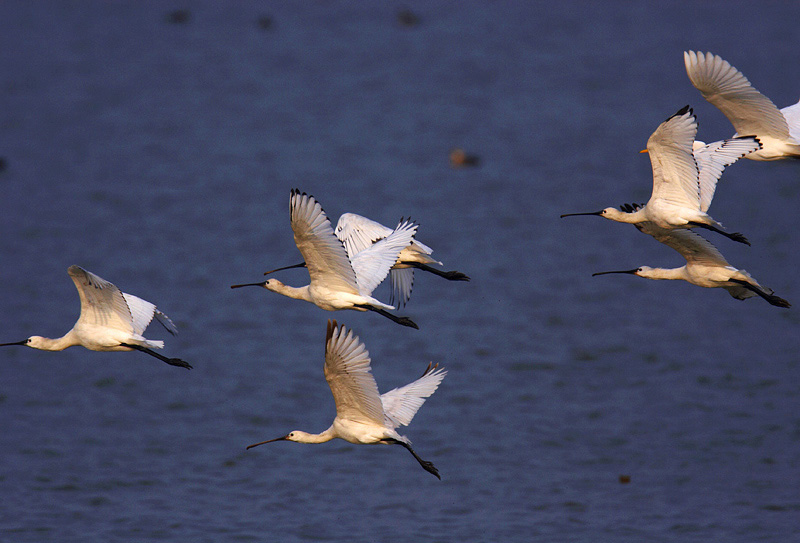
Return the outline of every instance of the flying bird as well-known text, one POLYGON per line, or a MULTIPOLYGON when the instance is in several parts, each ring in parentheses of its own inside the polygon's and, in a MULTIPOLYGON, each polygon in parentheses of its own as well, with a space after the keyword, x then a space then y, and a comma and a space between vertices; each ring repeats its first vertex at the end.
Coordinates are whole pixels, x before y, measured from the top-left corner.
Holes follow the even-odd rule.
POLYGON ((648 203, 637 206, 633 211, 611 207, 596 212, 564 214, 560 217, 583 215, 596 215, 618 222, 637 224, 644 222, 651 222, 663 229, 700 227, 714 231, 736 241, 750 245, 748 241, 741 233, 729 233, 723 230, 721 224, 707 214, 717 182, 724 168, 750 152, 760 148, 758 138, 747 136, 713 143, 693 151, 697 129, 696 118, 689 106, 685 106, 659 126, 649 138, 646 151, 650 157, 653 173, 653 191, 648 203))
POLYGON ((699 235, 687 229, 663 229, 651 223, 642 223, 641 228, 662 243, 674 249, 686 259, 686 264, 678 268, 653 268, 645 266, 630 270, 599 272, 592 276, 616 273, 632 274, 641 277, 657 280, 663 279, 684 280, 694 285, 709 288, 724 288, 735 298, 741 300, 758 295, 774 306, 786 308, 791 307, 789 302, 775 295, 772 290, 762 286, 747 272, 731 266, 715 246, 699 235))
POLYGON ((339 326, 335 320, 328 320, 327 329, 324 374, 331 389, 336 407, 336 415, 331 426, 320 434, 311 434, 296 430, 284 436, 250 445, 247 449, 268 443, 284 440, 302 443, 322 443, 337 438, 356 444, 397 444, 407 449, 425 470, 441 479, 438 470, 431 462, 423 460, 412 448, 410 440, 396 431, 398 427, 408 425, 425 400, 434 393, 447 373, 443 368, 430 364, 420 378, 405 386, 380 394, 371 372, 369 352, 357 336, 343 325, 339 326))
POLYGON ((720 110, 734 126, 737 134, 758 136, 763 148, 746 155, 748 159, 764 161, 791 158, 800 158, 800 102, 779 110, 771 100, 755 89, 741 72, 717 55, 702 52, 686 51, 684 57, 686 71, 692 83, 702 94, 705 99, 720 110))
MULTIPOLYGON (((414 238, 411 243, 401 251, 396 261, 390 270, 390 276, 392 288, 390 303, 405 306, 410 297, 413 286, 415 268, 428 272, 452 281, 469 281, 470 277, 459 271, 443 271, 433 267, 429 264, 437 264, 441 266, 442 262, 438 261, 431 257, 432 249, 414 238)), ((354 213, 346 213, 340 216, 335 229, 335 234, 342 242, 350 259, 368 249, 391 234, 393 230, 375 221, 354 213)), ((277 271, 305 266, 305 262, 283 267, 264 273, 267 275, 277 271)))
POLYGON ((403 249, 411 244, 418 225, 407 220, 385 238, 368 249, 350 257, 341 241, 336 237, 330 222, 319 203, 311 196, 293 189, 290 198, 290 217, 295 242, 303 257, 310 276, 310 284, 302 287, 291 287, 273 278, 263 282, 234 285, 230 287, 259 286, 288 297, 308 301, 327 311, 345 310, 372 311, 380 314, 401 325, 419 328, 410 318, 393 315, 387 311, 396 308, 372 297, 371 293, 388 274, 403 249))
POLYGON ((23 345, 37 349, 51 351, 60 351, 72 346, 80 345, 92 351, 126 351, 137 350, 155 357, 170 365, 192 369, 191 365, 180 359, 166 357, 152 350, 163 348, 165 342, 145 339, 142 335, 154 316, 172 335, 177 334, 177 329, 170 319, 151 303, 130 294, 122 292, 113 284, 78 266, 74 265, 68 268, 68 273, 75 284, 81 301, 81 313, 74 327, 64 336, 54 339, 38 336, 32 336, 23 341, 0 344, 0 346, 23 345))

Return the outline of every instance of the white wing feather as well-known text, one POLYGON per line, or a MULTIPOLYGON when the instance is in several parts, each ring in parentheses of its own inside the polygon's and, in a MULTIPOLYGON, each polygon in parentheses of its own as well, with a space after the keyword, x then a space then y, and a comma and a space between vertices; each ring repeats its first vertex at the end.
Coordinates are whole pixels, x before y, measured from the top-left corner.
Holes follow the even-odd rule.
POLYGON ((748 154, 761 148, 761 144, 755 136, 742 136, 735 138, 719 141, 697 147, 693 152, 699 172, 700 202, 700 210, 706 213, 709 208, 715 192, 716 185, 725 167, 729 166, 748 154))
POLYGON ((718 108, 729 120, 733 125, 737 134, 767 136, 782 140, 790 138, 789 128, 786 119, 771 100, 755 89, 744 75, 719 56, 711 53, 696 53, 692 51, 685 51, 684 57, 687 73, 692 83, 702 94, 706 100, 718 108))
POLYGON ((730 265, 716 247, 703 237, 688 229, 679 228, 670 230, 660 229, 660 233, 653 235, 658 241, 674 249, 686 259, 689 264, 701 264, 711 266, 719 266, 726 267, 730 265))
POLYGON ((434 393, 447 373, 443 368, 430 365, 419 379, 405 386, 388 391, 380 397, 385 415, 385 422, 388 427, 395 428, 409 424, 425 400, 434 393))
POLYGON ((388 236, 392 233, 392 229, 362 216, 352 213, 346 213, 339 217, 335 231, 337 236, 342 242, 351 258, 360 252, 372 246, 375 242, 388 236))
POLYGON ((122 296, 127 304, 132 318, 132 326, 134 334, 142 335, 152 320, 157 307, 153 304, 135 296, 122 292, 122 296))
POLYGON ((387 276, 391 267, 395 264, 400 253, 404 248, 410 245, 418 226, 410 221, 406 221, 384 238, 361 251, 351 257, 351 263, 356 275, 360 295, 370 295, 374 290, 387 276))
POLYGON ((413 268, 401 268, 399 269, 391 269, 390 274, 392 292, 390 300, 390 304, 397 307, 404 306, 410 298, 413 287, 414 276, 414 272, 413 268))
POLYGON ((787 122, 791 136, 796 142, 800 142, 800 101, 798 103, 784 108, 780 110, 787 122))
POLYGON ((328 320, 324 373, 335 401, 338 418, 354 421, 370 422, 380 425, 384 424, 383 409, 377 386, 371 372, 369 353, 365 346, 354 333, 343 325, 339 327, 335 320, 328 320))
POLYGON ((659 198, 682 206, 700 209, 700 192, 698 178, 698 169, 692 151, 697 129, 696 118, 690 108, 684 108, 661 124, 648 140, 647 147, 653 171, 653 189, 652 198, 659 198))
POLYGON ((309 272, 311 283, 322 281, 333 289, 354 294, 360 294, 355 273, 342 243, 335 235, 330 222, 319 203, 311 196, 293 189, 290 198, 291 225, 295 242, 303 257, 309 272))
POLYGON ((74 265, 68 268, 68 273, 75 284, 78 291, 81 303, 81 313, 78 321, 86 324, 103 326, 134 334, 140 334, 134 328, 131 312, 122 292, 113 284, 78 266, 74 265))

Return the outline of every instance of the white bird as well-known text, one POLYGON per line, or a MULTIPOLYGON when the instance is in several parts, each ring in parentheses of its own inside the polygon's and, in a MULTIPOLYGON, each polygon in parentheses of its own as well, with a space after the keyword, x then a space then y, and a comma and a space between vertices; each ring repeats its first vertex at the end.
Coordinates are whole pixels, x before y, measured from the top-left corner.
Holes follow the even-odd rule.
POLYGON ((720 224, 707 214, 717 182, 724 168, 750 152, 761 148, 757 138, 748 136, 712 143, 693 152, 697 127, 696 117, 687 105, 662 123, 649 138, 646 151, 650 157, 653 173, 653 190, 649 201, 632 209, 609 207, 597 212, 564 214, 560 217, 580 215, 596 215, 618 222, 637 224, 650 221, 660 228, 667 229, 701 227, 717 232, 735 241, 750 244, 742 234, 725 232, 720 224))
POLYGON ((408 221, 400 225, 387 237, 359 254, 349 257, 342 243, 335 235, 330 222, 319 203, 311 196, 293 189, 290 198, 291 225, 295 242, 307 265, 311 284, 298 288, 285 285, 276 279, 270 279, 264 282, 234 285, 230 288, 238 288, 246 286, 260 286, 288 297, 308 301, 327 311, 350 309, 360 311, 374 311, 402 325, 419 328, 411 319, 394 315, 386 311, 396 308, 372 297, 371 293, 386 276, 402 250, 411 244, 417 225, 408 221))
POLYGON ((667 269, 643 266, 632 270, 598 272, 592 276, 616 273, 625 273, 656 280, 664 279, 683 280, 700 287, 713 288, 718 287, 726 289, 733 297, 742 300, 756 295, 760 296, 773 305, 786 308, 790 307, 789 302, 773 294, 772 290, 761 286, 749 273, 731 266, 715 246, 699 235, 687 229, 663 229, 651 223, 643 223, 637 227, 678 252, 687 260, 683 267, 667 269))
POLYGON ((684 56, 686 71, 692 83, 702 94, 705 99, 720 110, 732 122, 737 134, 758 136, 762 144, 762 149, 747 155, 746 158, 760 161, 790 158, 800 158, 800 102, 779 110, 772 101, 755 89, 741 72, 717 55, 691 51, 685 51, 684 56))
POLYGON ((426 471, 441 479, 438 470, 431 462, 421 459, 412 448, 410 440, 396 431, 398 427, 408 425, 425 400, 434 393, 447 373, 443 368, 430 364, 420 378, 407 385, 380 395, 371 371, 369 351, 354 333, 343 325, 339 327, 335 320, 329 320, 327 325, 326 348, 324 373, 333 395, 337 413, 331 426, 322 433, 312 434, 295 430, 284 436, 250 445, 248 449, 267 443, 284 440, 306 443, 322 443, 337 438, 356 444, 397 444, 406 448, 426 471))
MULTIPOLYGON (((410 297, 413 286, 414 275, 414 268, 419 269, 453 281, 469 281, 470 277, 458 271, 442 271, 428 264, 443 264, 431 257, 432 249, 414 238, 410 245, 404 248, 400 253, 390 272, 392 291, 390 303, 398 302, 404 307, 410 297)), ((377 222, 354 213, 346 213, 340 216, 335 229, 335 234, 342 242, 350 258, 371 247, 376 243, 390 235, 393 230, 377 222)), ((306 266, 304 262, 295 265, 287 266, 265 272, 266 275, 282 270, 306 266)), ((401 218, 400 225, 404 222, 401 218)))
POLYGON ((164 345, 164 341, 148 340, 142 335, 154 316, 173 335, 177 333, 177 329, 170 319, 151 303, 130 294, 122 292, 113 284, 74 264, 67 269, 78 291, 81 303, 80 316, 72 329, 62 337, 54 339, 38 336, 32 336, 20 342, 0 344, 0 346, 23 345, 37 349, 51 351, 60 351, 72 346, 80 345, 92 351, 127 351, 136 350, 147 353, 171 365, 192 369, 191 365, 180 359, 166 357, 151 350, 152 348, 161 349, 164 345))

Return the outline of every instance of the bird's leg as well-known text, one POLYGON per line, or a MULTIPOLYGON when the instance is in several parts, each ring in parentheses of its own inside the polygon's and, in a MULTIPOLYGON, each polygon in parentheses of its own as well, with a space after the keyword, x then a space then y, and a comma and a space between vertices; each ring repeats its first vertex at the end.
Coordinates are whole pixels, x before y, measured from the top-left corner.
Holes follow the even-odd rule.
POLYGON ((186 362, 180 359, 176 358, 169 358, 162 355, 148 348, 134 344, 130 344, 122 343, 119 345, 140 351, 155 357, 159 359, 168 364, 175 366, 183 367, 187 369, 192 369, 192 366, 186 362))
POLYGON ((755 286, 745 281, 737 279, 731 279, 728 281, 736 283, 753 292, 763 298, 772 305, 785 308, 791 307, 791 304, 786 300, 772 294, 770 294, 755 286))
POLYGON ((389 443, 397 444, 401 445, 407 449, 414 457, 425 470, 434 475, 441 481, 441 478, 437 469, 432 462, 426 461, 419 457, 409 444, 403 441, 398 440, 394 439, 387 439, 386 441, 389 443))
POLYGON ((745 236, 740 233, 729 233, 713 225, 706 224, 692 221, 689 221, 688 225, 704 228, 713 231, 731 239, 731 240, 749 245, 751 245, 749 241, 745 236))
POLYGON ((469 277, 463 273, 458 271, 445 271, 439 270, 423 263, 414 262, 412 263, 408 263, 408 265, 444 278, 453 281, 470 281, 469 277))
POLYGON ((378 314, 382 315, 399 324, 417 329, 419 329, 418 325, 408 317, 403 317, 394 315, 383 309, 364 304, 356 304, 355 307, 361 308, 378 313, 378 314))

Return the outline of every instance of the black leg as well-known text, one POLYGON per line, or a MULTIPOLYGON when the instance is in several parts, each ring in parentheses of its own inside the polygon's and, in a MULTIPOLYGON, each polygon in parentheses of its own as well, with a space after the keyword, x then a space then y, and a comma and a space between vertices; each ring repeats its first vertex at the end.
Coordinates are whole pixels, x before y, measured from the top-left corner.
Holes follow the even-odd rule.
POLYGON ((772 305, 785 308, 791 307, 791 304, 786 300, 772 294, 768 293, 757 287, 745 281, 736 279, 730 279, 730 281, 736 283, 753 292, 763 298, 772 305))
POLYGON ((175 366, 183 367, 187 369, 192 369, 192 366, 186 362, 180 359, 176 358, 169 358, 162 355, 148 348, 135 344, 131 344, 121 343, 122 346, 128 347, 145 353, 155 357, 159 359, 168 364, 175 366))
POLYGON ((441 480, 438 470, 433 464, 432 462, 426 461, 420 458, 410 445, 404 442, 396 440, 392 440, 391 442, 401 445, 407 449, 414 457, 425 470, 434 475, 440 480, 441 480))
POLYGON ((383 309, 367 305, 356 305, 355 307, 363 308, 364 309, 375 312, 386 317, 395 322, 404 326, 413 327, 411 328, 419 329, 418 325, 408 317, 401 317, 394 315, 383 309))
POLYGON ((414 263, 406 263, 411 266, 436 275, 452 281, 470 281, 469 277, 461 272, 453 270, 454 271, 443 271, 432 267, 422 263, 412 262, 414 263))
POLYGON ((716 227, 712 225, 690 221, 688 224, 698 227, 710 230, 720 234, 734 241, 746 244, 749 246, 751 245, 749 241, 745 236, 740 233, 729 233, 716 227))

